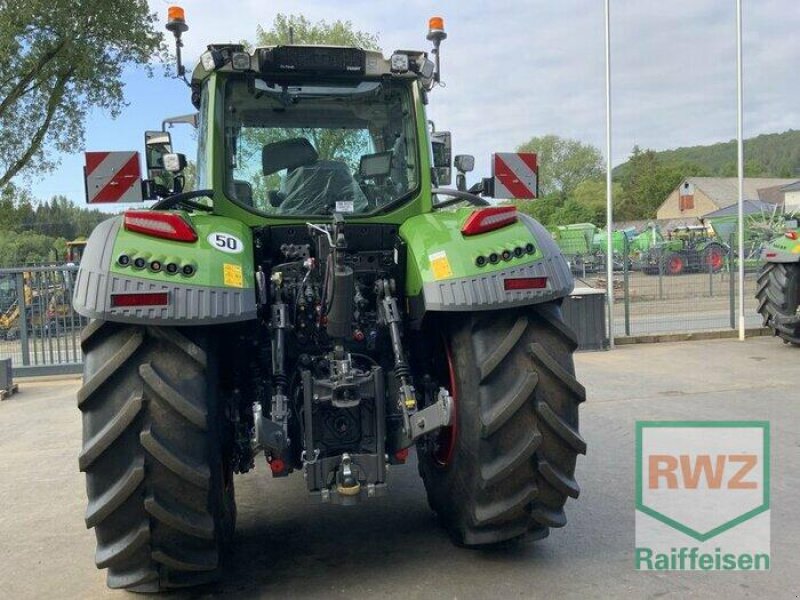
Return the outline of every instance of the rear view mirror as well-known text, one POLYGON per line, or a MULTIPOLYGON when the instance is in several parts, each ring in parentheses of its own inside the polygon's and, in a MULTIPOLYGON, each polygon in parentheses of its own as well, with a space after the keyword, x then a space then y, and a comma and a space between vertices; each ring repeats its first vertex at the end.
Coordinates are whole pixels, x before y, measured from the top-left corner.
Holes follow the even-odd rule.
POLYGON ((452 166, 452 146, 451 133, 446 131, 434 131, 430 133, 433 156, 433 165, 439 186, 446 186, 451 184, 452 178, 451 168, 452 166))
POLYGON ((456 155, 454 161, 456 169, 461 173, 471 172, 474 168, 475 159, 473 155, 468 155, 465 154, 461 155, 456 155))
POLYGON ((148 171, 148 177, 153 178, 158 174, 151 171, 162 171, 166 169, 164 162, 165 155, 172 154, 171 136, 168 132, 160 131, 145 131, 145 151, 146 167, 148 171))

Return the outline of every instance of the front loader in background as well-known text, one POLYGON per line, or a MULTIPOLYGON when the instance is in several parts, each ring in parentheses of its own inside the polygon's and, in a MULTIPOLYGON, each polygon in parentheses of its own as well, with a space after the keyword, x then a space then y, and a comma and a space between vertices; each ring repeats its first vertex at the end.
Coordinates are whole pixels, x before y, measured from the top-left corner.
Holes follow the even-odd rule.
MULTIPOLYGON (((192 101, 197 110, 198 159, 195 191, 182 191, 183 156, 173 153, 169 136, 160 131, 147 134, 147 165, 151 175, 169 172, 170 189, 153 177, 131 188, 132 160, 113 152, 87 157, 87 194, 91 197, 159 197, 148 210, 130 210, 97 226, 84 250, 75 286, 74 308, 92 320, 82 337, 86 373, 77 399, 83 419, 83 448, 78 461, 87 483, 86 524, 97 533, 96 566, 107 569, 109 587, 150 592, 217 580, 235 523, 234 474, 247 472, 262 460, 274 478, 302 472, 312 500, 352 506, 390 492, 389 466, 405 463, 413 446, 430 505, 457 544, 482 547, 532 534, 537 539, 566 524, 565 501, 580 492, 574 477, 576 458, 587 449, 578 427, 578 407, 586 395, 573 370, 574 336, 561 317, 560 304, 574 286, 568 265, 545 228, 511 206, 493 206, 483 196, 506 189, 535 191, 535 156, 496 157, 497 173, 466 192, 464 175, 473 161, 458 156, 459 189, 446 189, 451 166, 449 135, 433 131, 425 115, 429 94, 439 80, 439 44, 446 36, 441 18, 429 22, 435 61, 424 52, 398 51, 390 57, 356 48, 287 45, 248 50, 232 44, 211 44, 190 78, 192 101)), ((168 28, 178 37, 187 29, 181 9, 171 7, 168 28)))

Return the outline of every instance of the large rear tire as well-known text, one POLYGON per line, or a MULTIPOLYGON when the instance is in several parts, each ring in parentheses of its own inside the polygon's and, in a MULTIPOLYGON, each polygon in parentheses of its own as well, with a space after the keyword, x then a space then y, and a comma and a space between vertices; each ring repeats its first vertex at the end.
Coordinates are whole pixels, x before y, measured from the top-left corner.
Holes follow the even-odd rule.
POLYGON ((232 537, 235 518, 232 472, 223 459, 220 410, 217 401, 216 357, 202 330, 178 330, 174 328, 133 326, 93 320, 81 335, 85 359, 84 384, 78 394, 78 405, 83 414, 83 447, 79 459, 80 470, 85 472, 88 498, 86 526, 95 529, 97 540, 96 567, 108 569, 107 586, 142 592, 151 592, 206 583, 219 578, 223 551, 232 537))
POLYGON ((797 310, 800 306, 800 264, 794 263, 766 263, 761 269, 758 276, 756 297, 758 301, 758 311, 762 317, 763 325, 771 328, 776 336, 791 344, 800 345, 800 315, 797 310))
POLYGON ((706 272, 718 273, 724 268, 726 252, 724 247, 718 244, 711 244, 703 250, 702 269, 706 272))
POLYGON ((436 444, 429 440, 418 445, 420 471, 427 491, 429 503, 456 543, 469 546, 492 544, 518 538, 529 531, 538 538, 547 536, 550 527, 562 527, 567 523, 563 507, 568 497, 576 498, 580 491, 574 477, 577 454, 584 454, 587 446, 578 431, 578 406, 585 398, 585 390, 575 379, 572 354, 576 347, 575 337, 563 321, 558 304, 552 303, 520 309, 453 315, 444 335, 452 373, 450 391, 455 403, 455 427, 441 433, 436 444), (442 439, 453 448, 442 452, 442 439))

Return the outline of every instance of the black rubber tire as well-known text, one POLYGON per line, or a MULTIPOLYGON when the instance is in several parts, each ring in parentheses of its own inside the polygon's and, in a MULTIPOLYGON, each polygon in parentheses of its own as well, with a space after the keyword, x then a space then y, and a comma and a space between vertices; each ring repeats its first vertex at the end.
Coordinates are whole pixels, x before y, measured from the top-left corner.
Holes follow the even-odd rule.
POLYGON ((664 275, 671 276, 675 276, 683 274, 687 268, 687 258, 683 253, 675 252, 666 253, 662 258, 662 271, 664 275), (672 268, 672 262, 676 259, 680 261, 678 268, 672 268))
POLYGON ((202 330, 133 326, 93 320, 82 333, 82 348, 85 356, 84 383, 77 396, 83 422, 83 447, 79 459, 80 470, 86 473, 87 498, 86 527, 95 529, 97 540, 96 567, 107 568, 107 586, 141 592, 152 592, 207 583, 220 578, 223 552, 232 538, 235 520, 232 471, 223 465, 219 410, 217 403, 216 357, 202 330))
POLYGON ((577 454, 585 454, 586 445, 578 430, 578 405, 585 400, 585 389, 575 378, 572 354, 577 346, 574 335, 562 319, 559 304, 549 303, 520 309, 452 315, 445 334, 452 359, 455 381, 455 413, 457 432, 452 458, 444 466, 436 459, 430 439, 418 444, 419 466, 431 507, 457 544, 471 546, 494 544, 517 538, 529 532, 537 538, 547 537, 550 528, 566 525, 564 507, 567 497, 578 498, 579 487, 574 478, 577 454))
POLYGON ((800 263, 766 263, 761 269, 758 275, 756 297, 758 301, 758 311, 762 317, 763 325, 772 329, 774 334, 788 343, 800 346, 800 314, 798 310, 800 306, 800 263))
POLYGON ((710 272, 717 273, 724 269, 725 265, 725 258, 727 254, 726 248, 719 244, 710 244, 703 250, 702 257, 702 263, 699 267, 702 272, 710 272), (716 255, 721 257, 718 266, 713 265, 714 260, 711 256, 716 255))

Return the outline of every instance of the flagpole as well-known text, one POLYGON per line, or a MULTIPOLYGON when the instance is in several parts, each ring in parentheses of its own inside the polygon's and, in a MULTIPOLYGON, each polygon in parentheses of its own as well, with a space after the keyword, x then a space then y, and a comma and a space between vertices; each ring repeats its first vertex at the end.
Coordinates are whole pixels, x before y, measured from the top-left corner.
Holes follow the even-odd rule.
POLYGON ((610 43, 610 0, 605 0, 605 61, 606 95, 606 228, 607 242, 606 269, 607 287, 606 291, 609 347, 614 349, 614 334, 613 307, 614 303, 613 288, 613 244, 612 235, 613 217, 612 210, 613 206, 612 197, 612 164, 611 123, 611 71, 610 66, 611 62, 610 43))
POLYGON ((745 299, 744 288, 744 212, 743 208, 744 196, 743 184, 744 176, 743 131, 743 94, 742 39, 742 0, 736 0, 737 21, 737 147, 738 203, 738 252, 739 262, 738 267, 739 289, 739 308, 738 317, 739 339, 745 340, 745 308, 744 303, 745 299))

